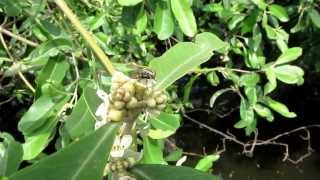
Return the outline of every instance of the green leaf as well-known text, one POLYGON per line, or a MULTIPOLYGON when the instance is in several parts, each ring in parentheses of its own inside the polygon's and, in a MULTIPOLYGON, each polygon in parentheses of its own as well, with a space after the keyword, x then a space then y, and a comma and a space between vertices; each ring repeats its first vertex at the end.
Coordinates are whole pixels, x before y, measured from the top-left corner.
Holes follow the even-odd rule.
POLYGON ((178 148, 172 152, 167 156, 165 158, 166 161, 178 161, 181 157, 183 154, 183 150, 180 148, 178 148))
POLYGON ((164 89, 169 86, 181 77, 201 64, 207 61, 213 55, 208 49, 202 48, 194 43, 188 42, 181 42, 172 47, 161 56, 157 58, 152 59, 149 65, 156 73, 156 79, 157 83, 156 88, 159 89, 164 89))
POLYGON ((134 6, 139 3, 143 1, 144 0, 118 0, 118 3, 123 6, 134 6))
POLYGON ((232 30, 236 27, 237 27, 238 24, 244 20, 246 16, 242 14, 239 14, 232 17, 232 18, 228 23, 228 27, 231 31, 232 30))
POLYGON ((189 101, 190 95, 192 88, 192 87, 194 83, 198 78, 201 74, 197 74, 197 75, 191 77, 184 87, 183 94, 183 101, 184 103, 188 103, 189 101))
POLYGON ((240 77, 240 78, 239 84, 242 86, 253 87, 257 85, 257 84, 260 80, 260 76, 256 73, 247 73, 249 74, 245 74, 240 77))
POLYGON ((291 62, 295 60, 302 55, 302 48, 298 47, 293 47, 288 49, 280 55, 277 59, 275 63, 275 65, 278 65, 287 63, 291 62))
POLYGON ((277 112, 283 116, 289 118, 295 118, 296 116, 297 115, 293 112, 290 112, 286 105, 283 104, 270 98, 271 97, 265 97, 262 102, 266 105, 270 107, 273 110, 277 112))
POLYGON ((6 15, 10 17, 11 16, 18 16, 22 11, 22 9, 18 0, 1 0, 0 3, 0 8, 3 8, 5 13, 6 13, 6 15))
POLYGON ((22 161, 23 152, 22 147, 20 143, 14 140, 14 139, 10 134, 6 133, 0 133, 0 139, 4 140, 0 143, 0 176, 8 176, 18 170, 19 166, 22 161))
POLYGON ((270 26, 266 24, 266 25, 263 26, 266 32, 268 38, 272 40, 277 40, 277 33, 275 29, 270 26))
POLYGON ((169 0, 164 0, 166 1, 157 1, 155 13, 154 26, 153 28, 155 32, 157 35, 158 39, 163 40, 167 39, 168 38, 173 34, 174 30, 174 23, 172 15, 170 8, 169 0))
POLYGON ((253 109, 246 100, 242 98, 241 100, 240 107, 240 114, 241 120, 234 125, 235 128, 242 128, 250 126, 254 121, 255 117, 254 118, 254 113, 253 109))
POLYGON ((47 157, 32 165, 25 168, 10 176, 10 180, 32 180, 36 179, 57 180, 55 179, 64 180, 86 180, 90 179, 94 180, 98 180, 102 179, 105 166, 107 162, 107 158, 113 144, 114 139, 118 129, 119 125, 114 123, 110 123, 96 131, 74 143, 59 151, 47 157))
POLYGON ((52 109, 52 111, 48 113, 48 117, 45 123, 30 134, 28 134, 25 138, 25 143, 23 143, 23 160, 29 160, 33 159, 41 153, 49 143, 50 139, 54 134, 56 129, 55 128, 57 124, 60 119, 59 114, 56 112, 60 112, 69 99, 68 95, 67 97, 62 98, 59 102, 55 103, 55 105, 52 109))
POLYGON ((254 108, 255 112, 260 116, 264 118, 270 122, 273 122, 274 118, 274 117, 270 109, 260 104, 255 104, 253 108, 254 108))
POLYGON ((210 73, 206 74, 206 77, 208 81, 212 86, 216 86, 219 85, 220 81, 218 76, 216 72, 215 71, 211 71, 213 72, 208 72, 210 73))
POLYGON ((45 96, 41 96, 40 98, 35 101, 29 109, 23 116, 19 122, 18 124, 18 128, 24 135, 28 135, 32 133, 35 130, 44 124, 47 120, 49 112, 51 111, 55 104, 50 97, 45 96))
POLYGON ((59 53, 63 53, 63 54, 69 51, 74 51, 73 46, 71 41, 67 39, 63 38, 59 38, 51 40, 50 40, 41 44, 41 45, 36 48, 30 53, 28 57, 26 57, 23 61, 24 64, 32 66, 40 66, 44 65, 47 61, 49 57, 52 57, 58 55, 59 53))
POLYGON ((141 33, 146 29, 148 20, 147 14, 145 8, 144 10, 144 6, 141 6, 141 7, 136 20, 135 25, 134 31, 136 34, 140 34, 141 33))
POLYGON ((154 165, 136 165, 129 171, 132 173, 136 176, 137 179, 142 180, 195 180, 217 180, 221 179, 219 177, 208 174, 202 172, 188 167, 176 166, 154 165))
POLYGON ((161 112, 160 115, 156 116, 151 116, 149 121, 154 129, 150 129, 148 135, 153 139, 162 139, 167 137, 175 133, 175 131, 179 128, 180 124, 180 115, 178 114, 170 114, 165 112, 161 112))
POLYGON ((201 159, 200 160, 195 167, 195 169, 200 170, 198 171, 208 172, 212 167, 214 162, 216 162, 220 157, 220 155, 216 154, 212 154, 214 155, 208 155, 204 157, 201 159))
POLYGON ((307 11, 308 12, 308 16, 309 16, 313 24, 318 28, 320 28, 320 15, 318 11, 314 8, 312 8, 307 11))
POLYGON ((68 69, 69 69, 69 64, 67 60, 63 58, 63 60, 59 61, 52 59, 48 61, 40 73, 37 78, 37 85, 40 86, 44 85, 47 82, 57 83, 61 83, 65 76, 68 69))
POLYGON ((274 68, 274 73, 275 71, 276 78, 285 83, 290 84, 296 84, 300 85, 303 84, 304 80, 303 78, 304 72, 301 68, 297 66, 287 65, 281 65, 283 66, 278 66, 274 68))
POLYGON ((265 10, 267 6, 267 5, 264 0, 251 0, 252 2, 258 6, 261 10, 265 10))
POLYGON ((143 156, 141 160, 141 163, 146 164, 166 164, 168 163, 164 160, 163 153, 164 144, 163 140, 152 139, 148 137, 144 137, 143 140, 143 156))
POLYGON ((256 87, 245 87, 245 93, 249 102, 250 105, 252 105, 256 104, 257 100, 257 91, 256 87))
POLYGON ((267 67, 269 68, 265 68, 264 70, 266 74, 268 81, 265 85, 264 88, 264 93, 265 95, 270 93, 271 92, 277 87, 276 76, 273 68, 271 67, 267 67))
POLYGON ((285 8, 277 4, 270 4, 272 5, 268 6, 269 12, 271 14, 277 18, 282 22, 286 22, 290 20, 289 19, 287 12, 285 8))
POLYGON ((188 2, 188 0, 171 0, 171 8, 176 20, 178 21, 179 26, 184 34, 190 37, 192 37, 196 34, 197 30, 197 26, 195 18, 192 10, 188 2))
POLYGON ((63 127, 63 131, 73 140, 75 140, 82 137, 82 136, 86 135, 94 130, 94 126, 96 119, 95 113, 98 107, 101 102, 96 94, 96 89, 86 88, 77 103, 72 112, 68 117, 65 122, 65 126, 63 127))
POLYGON ((195 39, 195 43, 205 48, 207 48, 211 50, 212 51, 216 51, 222 53, 226 52, 229 47, 229 44, 221 40, 219 37, 212 33, 208 32, 204 32, 197 35, 196 35, 195 39))

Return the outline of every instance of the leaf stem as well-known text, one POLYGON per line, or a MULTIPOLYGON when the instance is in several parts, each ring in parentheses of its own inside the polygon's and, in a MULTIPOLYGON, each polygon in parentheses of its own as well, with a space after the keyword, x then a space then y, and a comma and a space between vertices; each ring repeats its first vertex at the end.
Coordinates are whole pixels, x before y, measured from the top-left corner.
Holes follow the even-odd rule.
POLYGON ((107 71, 108 71, 112 76, 115 71, 115 69, 110 61, 103 51, 98 45, 90 33, 90 32, 85 29, 81 23, 78 18, 72 11, 65 2, 64 0, 56 0, 54 1, 57 5, 69 19, 71 22, 75 27, 75 28, 82 36, 92 49, 99 59, 104 66, 107 71))

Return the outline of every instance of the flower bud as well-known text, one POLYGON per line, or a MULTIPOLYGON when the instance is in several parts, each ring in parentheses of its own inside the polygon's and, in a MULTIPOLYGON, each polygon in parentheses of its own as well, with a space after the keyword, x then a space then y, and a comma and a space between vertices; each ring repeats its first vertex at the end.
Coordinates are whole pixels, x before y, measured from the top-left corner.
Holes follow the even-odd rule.
POLYGON ((136 98, 134 97, 132 97, 128 103, 127 102, 126 107, 129 109, 133 109, 138 107, 138 102, 136 98))
POLYGON ((157 106, 158 111, 159 110, 163 110, 166 106, 166 104, 160 104, 158 105, 157 106))
POLYGON ((150 108, 154 108, 156 105, 156 101, 153 99, 151 98, 146 101, 148 107, 150 108))
POLYGON ((108 117, 110 121, 121 121, 123 119, 124 113, 123 111, 117 110, 113 108, 110 108, 108 113, 108 117))
POLYGON ((127 102, 129 102, 131 99, 132 98, 132 94, 128 92, 126 92, 123 97, 122 100, 122 101, 127 102))
POLYGON ((121 101, 117 101, 113 102, 112 106, 116 109, 121 110, 125 105, 125 103, 121 101))

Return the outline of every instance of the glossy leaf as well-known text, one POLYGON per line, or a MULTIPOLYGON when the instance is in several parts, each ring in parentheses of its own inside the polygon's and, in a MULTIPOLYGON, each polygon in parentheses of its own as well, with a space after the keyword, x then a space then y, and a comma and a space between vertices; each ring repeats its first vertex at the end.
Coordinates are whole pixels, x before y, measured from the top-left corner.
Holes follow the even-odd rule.
POLYGON ((264 118, 270 122, 273 122, 274 118, 274 117, 270 109, 260 104, 255 104, 253 108, 254 108, 255 112, 260 116, 264 118))
POLYGON ((55 129, 57 124, 60 119, 60 115, 56 112, 61 112, 62 109, 69 99, 69 97, 65 97, 60 100, 60 101, 55 103, 55 105, 50 112, 48 112, 47 118, 45 123, 30 134, 24 136, 25 140, 26 141, 22 144, 23 146, 23 160, 29 160, 33 159, 37 156, 46 148, 49 143, 50 139, 55 132, 55 129))
POLYGON ((207 61, 213 55, 209 50, 205 48, 201 48, 201 47, 193 43, 189 42, 182 42, 174 46, 167 51, 161 56, 152 60, 149 65, 156 73, 156 79, 157 83, 156 88, 159 89, 164 89, 169 86, 181 77, 201 64, 207 61))
POLYGON ((210 72, 206 75, 206 77, 209 83, 213 86, 217 86, 220 82, 219 78, 216 72, 214 71, 210 72))
POLYGON ((75 140, 93 131, 94 129, 94 125, 96 121, 96 118, 95 113, 101 101, 96 94, 96 89, 86 88, 77 103, 72 112, 68 117, 65 122, 65 127, 64 125, 63 131, 73 140, 75 140))
POLYGON ((249 87, 253 87, 257 85, 256 84, 260 81, 260 76, 256 73, 247 73, 249 74, 245 74, 241 76, 239 81, 240 85, 249 87))
POLYGON ((274 68, 274 73, 275 71, 276 78, 285 83, 290 84, 296 84, 300 85, 302 84, 304 80, 303 78, 304 72, 301 68, 297 66, 287 65, 281 65, 283 66, 278 66, 274 68))
POLYGON ((205 156, 201 159, 200 160, 195 167, 195 169, 200 170, 198 171, 208 172, 212 167, 214 162, 216 162, 220 157, 220 155, 216 154, 212 154, 214 155, 207 155, 205 156))
POLYGON ((208 32, 204 32, 197 35, 196 35, 195 39, 195 43, 205 48, 207 48, 211 50, 212 51, 216 51, 222 53, 226 52, 229 47, 229 44, 221 40, 219 37, 212 33, 208 32))
POLYGON ((37 82, 38 86, 44 85, 46 82, 55 83, 60 83, 64 78, 68 69, 69 69, 69 64, 64 58, 62 61, 58 61, 54 59, 48 61, 42 70, 37 79, 37 82))
POLYGON ((264 93, 265 95, 270 93, 271 92, 277 87, 276 76, 273 68, 271 67, 267 67, 269 68, 264 69, 266 74, 266 76, 268 80, 269 81, 265 84, 264 89, 264 93))
POLYGON ((212 175, 208 174, 202 172, 188 167, 178 166, 153 165, 136 165, 129 171, 132 173, 136 176, 137 179, 142 180, 195 180, 218 180, 221 179, 217 176, 212 175))
POLYGON ((54 180, 58 179, 63 180, 86 180, 90 179, 94 180, 98 180, 102 179, 104 169, 107 162, 108 156, 109 153, 113 144, 114 139, 118 129, 118 124, 109 124, 94 132, 87 136, 59 151, 47 157, 32 165, 25 168, 10 176, 10 180, 30 180, 39 179, 54 180))
POLYGON ((248 127, 254 122, 255 116, 254 118, 254 113, 253 109, 245 99, 241 99, 240 108, 240 114, 241 120, 234 125, 235 128, 241 128, 248 127))
POLYGON ((180 125, 180 118, 179 114, 170 114, 165 112, 161 112, 160 115, 156 116, 151 116, 150 118, 150 122, 153 128, 149 130, 149 134, 147 135, 153 139, 162 139, 167 137, 175 133, 175 132, 180 125))
POLYGON ((22 161, 23 152, 22 147, 20 143, 14 140, 14 139, 10 134, 4 133, 0 133, 0 143, 0 177, 3 176, 8 176, 18 170, 19 166, 22 161))
POLYGON ((173 34, 174 30, 174 23, 172 15, 170 8, 169 0, 164 0, 166 1, 157 1, 155 12, 154 26, 153 28, 155 32, 157 35, 158 39, 163 40, 167 39, 168 38, 173 34))
POLYGON ((41 126, 47 121, 47 118, 50 111, 51 111, 55 104, 50 97, 45 96, 41 96, 40 98, 35 101, 29 109, 23 116, 19 122, 18 127, 19 131, 23 132, 24 135, 28 135, 41 126))
POLYGON ((164 160, 163 153, 164 144, 163 140, 160 140, 152 139, 148 137, 144 137, 143 140, 143 156, 141 162, 141 163, 146 164, 166 164, 168 163, 164 160))
POLYGON ((270 98, 271 97, 265 97, 263 101, 264 104, 268 106, 273 110, 277 112, 283 116, 289 118, 295 118, 296 116, 297 115, 293 112, 290 112, 286 105, 283 104, 270 98))
POLYGON ((196 34, 197 30, 197 26, 195 18, 192 10, 188 2, 188 0, 171 0, 171 8, 176 20, 178 21, 179 26, 184 34, 190 37, 192 37, 196 34))
POLYGON ((293 47, 288 49, 280 55, 277 59, 275 63, 275 65, 278 65, 287 63, 291 62, 295 60, 302 55, 302 49, 299 47, 293 47))
POLYGON ((289 19, 287 12, 285 8, 277 4, 270 4, 272 5, 268 6, 269 12, 271 14, 277 18, 282 22, 286 22, 290 20, 289 19))
POLYGON ((133 6, 143 1, 144 0, 118 0, 118 3, 123 6, 133 6))

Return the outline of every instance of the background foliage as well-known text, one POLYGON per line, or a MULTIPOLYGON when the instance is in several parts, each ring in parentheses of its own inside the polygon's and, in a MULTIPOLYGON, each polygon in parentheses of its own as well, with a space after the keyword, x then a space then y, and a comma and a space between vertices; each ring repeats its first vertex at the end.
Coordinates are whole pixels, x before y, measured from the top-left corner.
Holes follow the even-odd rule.
MULTIPOLYGON (((175 133, 182 122, 179 112, 186 108, 194 108, 191 95, 195 82, 204 79, 214 91, 210 99, 204 103, 214 109, 216 102, 220 95, 230 91, 239 96, 239 119, 233 127, 244 129, 246 135, 250 136, 261 120, 274 121, 274 112, 288 118, 293 118, 297 115, 275 98, 280 86, 303 85, 305 70, 319 72, 320 64, 314 60, 319 56, 317 49, 319 45, 318 39, 320 24, 319 1, 315 0, 284 1, 262 0, 205 0, 83 0, 79 1, 69 0, 67 2, 106 53, 111 59, 118 70, 129 74, 136 68, 135 64, 151 67, 156 73, 157 88, 167 90, 170 100, 168 107, 160 116, 150 118, 150 131, 141 138, 141 146, 145 151, 141 163, 147 164, 168 164, 169 160, 176 161, 181 157, 182 150, 178 149, 168 154, 164 149, 164 139, 175 133), (180 81, 176 81, 182 78, 187 82, 180 81), (314 59, 306 58, 314 55, 314 59)), ((0 156, 0 175, 18 179, 25 178, 24 173, 32 178, 43 175, 35 169, 42 165, 60 163, 59 161, 51 163, 51 159, 58 157, 63 162, 69 161, 67 153, 82 146, 88 148, 90 143, 95 142, 92 133, 103 136, 114 131, 115 126, 105 127, 110 131, 94 131, 95 117, 94 113, 100 103, 95 93, 98 88, 109 89, 111 76, 103 68, 81 37, 52 1, 48 0, 1 0, 0 5, 1 21, 0 76, 2 106, 14 98, 21 103, 32 102, 21 118, 17 127, 24 137, 24 142, 15 141, 15 134, 1 133, 0 156), (43 152, 49 144, 53 144, 57 153, 42 160, 48 154, 43 152), (38 163, 15 173, 23 160, 31 164, 38 163), (10 32, 24 39, 13 36, 10 32)), ((206 171, 210 169, 215 158, 208 156, 195 169, 206 171)), ((150 173, 149 177, 157 177, 151 167, 140 165, 132 170, 138 174, 142 171, 150 173)), ((83 177, 102 177, 101 167, 96 174, 84 174, 83 177)), ((108 153, 105 147, 103 151, 96 147, 101 156, 108 153)), ((100 143, 110 143, 111 134, 100 143)), ((178 170, 170 166, 178 174, 184 174, 184 169, 178 170)), ((85 171, 91 171, 89 162, 85 171)), ((92 161, 100 157, 90 157, 92 161)), ((69 173, 76 172, 71 169, 69 173)))

